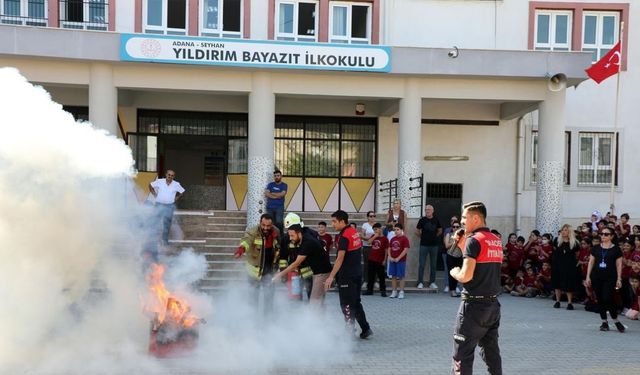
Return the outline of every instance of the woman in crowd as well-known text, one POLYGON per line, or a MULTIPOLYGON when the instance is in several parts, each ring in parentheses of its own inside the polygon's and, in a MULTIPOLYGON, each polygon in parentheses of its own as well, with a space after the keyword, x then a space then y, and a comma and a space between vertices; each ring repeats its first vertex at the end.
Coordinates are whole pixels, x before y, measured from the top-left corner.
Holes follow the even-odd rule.
POLYGON ((401 199, 395 199, 393 203, 393 207, 388 212, 386 223, 387 227, 388 226, 394 227, 396 223, 400 223, 404 228, 406 224, 406 213, 401 207, 401 199))
POLYGON ((448 283, 448 290, 452 298, 459 296, 457 289, 458 285, 458 281, 449 274, 450 270, 456 267, 462 267, 463 260, 461 247, 462 245, 459 240, 461 234, 455 235, 460 230, 461 226, 459 222, 452 222, 451 231, 445 235, 444 243, 448 252, 446 253, 447 259, 446 263, 447 267, 448 283))
POLYGON ((604 227, 600 232, 601 243, 597 246, 593 247, 589 260, 586 284, 592 287, 596 295, 600 309, 600 315, 602 322, 599 330, 608 332, 609 328, 606 312, 608 311, 618 331, 625 332, 625 327, 619 322, 617 308, 614 302, 614 296, 615 290, 621 288, 622 258, 621 250, 612 241, 614 230, 604 227))
POLYGON ((567 310, 573 310, 573 294, 578 283, 577 254, 580 249, 580 243, 576 240, 575 233, 569 224, 566 224, 561 227, 560 235, 557 240, 557 244, 553 250, 552 257, 552 286, 555 291, 556 301, 553 307, 560 308, 560 300, 562 292, 567 293, 567 310))

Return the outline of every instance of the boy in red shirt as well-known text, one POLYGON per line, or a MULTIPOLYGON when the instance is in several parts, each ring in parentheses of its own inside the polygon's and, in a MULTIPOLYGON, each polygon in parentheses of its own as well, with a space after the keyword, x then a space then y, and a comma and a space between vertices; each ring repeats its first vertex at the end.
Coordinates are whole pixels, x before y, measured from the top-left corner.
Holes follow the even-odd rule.
POLYGON ((631 231, 631 227, 628 223, 629 219, 629 217, 628 213, 623 213, 620 217, 620 222, 619 224, 615 226, 615 231, 618 235, 619 237, 626 238, 630 235, 631 231))
POLYGON ((553 251, 553 246, 551 242, 551 234, 544 234, 542 237, 541 244, 538 253, 537 261, 536 266, 536 271, 540 271, 542 268, 542 264, 546 262, 550 262, 550 258, 553 251))
POLYGON ((525 297, 530 298, 535 297, 539 292, 536 286, 537 275, 535 273, 532 267, 526 269, 526 273, 523 279, 523 283, 526 288, 525 297))
POLYGON ((372 295, 376 277, 380 286, 380 292, 382 297, 386 297, 386 271, 385 267, 387 260, 387 249, 389 246, 389 241, 383 233, 381 223, 375 223, 372 227, 374 231, 373 236, 367 240, 371 248, 368 259, 367 291, 362 294, 367 295, 372 295))
POLYGON ((326 222, 322 221, 318 223, 318 233, 321 241, 326 252, 329 254, 332 246, 333 240, 333 239, 330 234, 329 235, 326 231, 326 226, 327 226, 326 222))
POLYGON ((541 296, 548 297, 552 290, 551 279, 551 265, 547 262, 543 262, 541 271, 538 274, 536 278, 536 288, 541 292, 541 296))
POLYGON ((392 287, 393 289, 390 298, 396 298, 403 299, 405 295, 404 291, 405 281, 407 253, 410 247, 409 239, 404 234, 403 227, 401 223, 396 223, 394 227, 395 236, 390 240, 388 251, 389 273, 392 279, 392 287), (398 282, 400 289, 399 293, 397 290, 398 282))
POLYGON ((507 256, 510 271, 510 275, 512 278, 516 275, 518 270, 521 269, 525 255, 524 246, 525 241, 524 237, 521 236, 516 239, 515 245, 511 246, 507 243, 508 253, 508 258, 507 256))

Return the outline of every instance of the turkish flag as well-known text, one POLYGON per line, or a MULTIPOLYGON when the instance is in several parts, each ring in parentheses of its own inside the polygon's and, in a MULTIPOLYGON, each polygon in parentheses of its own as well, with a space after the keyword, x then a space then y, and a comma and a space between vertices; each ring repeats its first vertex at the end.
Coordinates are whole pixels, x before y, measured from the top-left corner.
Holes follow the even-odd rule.
POLYGON ((589 68, 585 70, 588 76, 599 84, 606 79, 611 76, 619 73, 621 64, 621 46, 619 41, 607 54, 589 68))

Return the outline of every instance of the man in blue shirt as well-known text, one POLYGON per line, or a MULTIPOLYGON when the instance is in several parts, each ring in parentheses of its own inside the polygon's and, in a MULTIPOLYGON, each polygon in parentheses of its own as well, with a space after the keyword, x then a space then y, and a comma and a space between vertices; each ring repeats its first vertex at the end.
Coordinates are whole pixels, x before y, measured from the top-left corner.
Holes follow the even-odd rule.
POLYGON ((283 226, 284 206, 285 198, 287 191, 287 184, 282 181, 282 174, 280 170, 276 169, 273 174, 274 178, 274 182, 269 183, 266 188, 264 194, 267 200, 266 211, 269 214, 274 218, 274 223, 281 233, 283 233, 283 226))

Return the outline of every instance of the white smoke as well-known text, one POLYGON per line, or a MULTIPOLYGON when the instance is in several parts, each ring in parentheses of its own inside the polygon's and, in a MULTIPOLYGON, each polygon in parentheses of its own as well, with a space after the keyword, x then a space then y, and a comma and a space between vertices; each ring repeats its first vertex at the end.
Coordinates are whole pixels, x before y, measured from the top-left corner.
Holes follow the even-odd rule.
POLYGON ((0 74, 0 236, 0 374, 111 374, 191 372, 224 373, 231 370, 246 373, 266 373, 278 368, 310 368, 348 360, 351 343, 344 339, 343 325, 337 313, 321 314, 300 303, 292 305, 278 293, 273 316, 259 314, 249 289, 231 285, 213 298, 192 291, 189 287, 207 272, 204 256, 188 252, 167 260, 167 287, 192 302, 193 312, 209 322, 200 327, 200 341, 197 351, 187 358, 159 360, 148 355, 149 319, 143 315, 140 297, 145 287, 138 255, 148 234, 142 223, 148 223, 150 212, 131 199, 133 162, 130 150, 122 141, 87 123, 78 123, 41 88, 32 85, 13 68, 1 68, 0 74))

